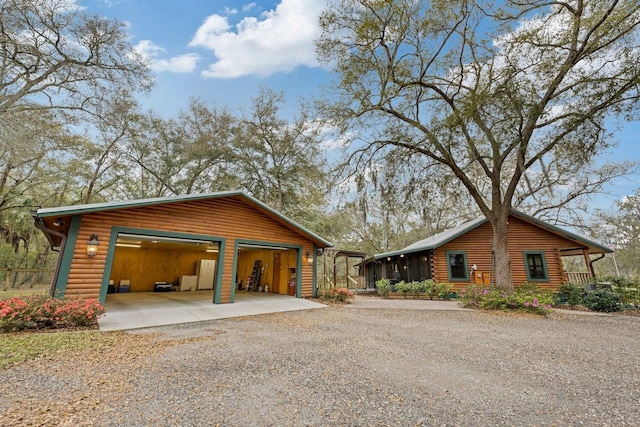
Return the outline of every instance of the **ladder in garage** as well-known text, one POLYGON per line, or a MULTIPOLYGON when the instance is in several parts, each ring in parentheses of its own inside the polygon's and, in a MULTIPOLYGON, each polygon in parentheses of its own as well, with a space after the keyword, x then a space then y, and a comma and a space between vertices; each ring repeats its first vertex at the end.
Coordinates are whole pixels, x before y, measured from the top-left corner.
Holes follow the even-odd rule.
POLYGON ((258 285, 260 281, 261 271, 262 270, 261 265, 261 260, 256 260, 250 277, 247 289, 248 290, 258 291, 258 285))

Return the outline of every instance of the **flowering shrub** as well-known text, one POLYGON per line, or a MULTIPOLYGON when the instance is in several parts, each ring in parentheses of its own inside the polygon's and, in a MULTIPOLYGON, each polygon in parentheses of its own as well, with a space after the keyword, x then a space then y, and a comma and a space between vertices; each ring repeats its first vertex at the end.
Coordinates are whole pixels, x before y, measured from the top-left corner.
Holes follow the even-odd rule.
POLYGON ((24 297, 16 297, 5 300, 0 300, 0 331, 6 332, 33 329, 77 327, 84 327, 94 325, 99 317, 104 313, 104 307, 95 299, 89 299, 71 298, 59 299, 41 295, 33 295, 24 297))
POLYGON ((492 310, 517 310, 530 312, 538 314, 547 314, 552 307, 553 301, 553 293, 537 290, 534 285, 527 284, 519 288, 516 288, 513 293, 508 293, 501 289, 472 285, 461 292, 461 303, 464 307, 468 307, 492 310))
POLYGON ((319 295, 320 299, 327 301, 333 302, 350 303, 350 299, 353 298, 353 294, 349 290, 345 288, 334 288, 323 292, 319 295))

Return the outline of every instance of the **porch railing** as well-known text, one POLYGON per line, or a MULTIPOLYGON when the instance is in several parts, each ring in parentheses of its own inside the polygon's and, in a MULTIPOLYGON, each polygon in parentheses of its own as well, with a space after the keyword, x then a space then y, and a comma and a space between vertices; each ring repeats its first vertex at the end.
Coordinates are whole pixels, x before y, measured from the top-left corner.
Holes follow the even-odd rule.
POLYGON ((565 275, 567 283, 579 284, 581 285, 593 282, 594 279, 589 272, 566 272, 565 275))
POLYGON ((351 289, 366 289, 365 280, 364 276, 359 276, 343 275, 335 277, 335 282, 327 275, 319 275, 317 281, 318 289, 344 288, 351 289))

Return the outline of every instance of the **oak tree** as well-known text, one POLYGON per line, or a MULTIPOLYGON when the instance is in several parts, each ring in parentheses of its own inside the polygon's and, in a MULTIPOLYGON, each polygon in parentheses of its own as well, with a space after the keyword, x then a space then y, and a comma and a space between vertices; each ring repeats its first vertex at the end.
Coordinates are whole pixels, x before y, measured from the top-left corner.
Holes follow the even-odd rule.
POLYGON ((323 109, 327 119, 358 136, 352 140, 353 156, 385 152, 388 147, 396 147, 443 164, 456 179, 460 191, 467 191, 492 227, 497 287, 513 290, 508 243, 508 215, 528 176, 551 182, 558 176, 579 175, 587 167, 592 169, 599 156, 613 146, 607 126, 612 120, 637 118, 640 76, 639 2, 631 0, 588 1, 508 0, 497 2, 486 0, 446 1, 384 0, 331 0, 320 19, 322 33, 316 45, 319 58, 337 73, 338 80, 323 109))

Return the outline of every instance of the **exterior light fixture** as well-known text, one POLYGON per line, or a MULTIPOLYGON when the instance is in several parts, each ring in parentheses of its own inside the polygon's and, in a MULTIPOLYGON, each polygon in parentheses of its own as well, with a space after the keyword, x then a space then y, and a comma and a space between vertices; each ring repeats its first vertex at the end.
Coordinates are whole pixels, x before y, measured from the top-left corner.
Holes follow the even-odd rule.
POLYGON ((87 254, 89 258, 92 258, 97 254, 100 243, 98 240, 98 235, 96 234, 91 234, 90 238, 87 244, 87 254))
POLYGON ((313 257, 311 252, 307 252, 306 254, 307 258, 307 262, 309 265, 313 265, 313 257))

